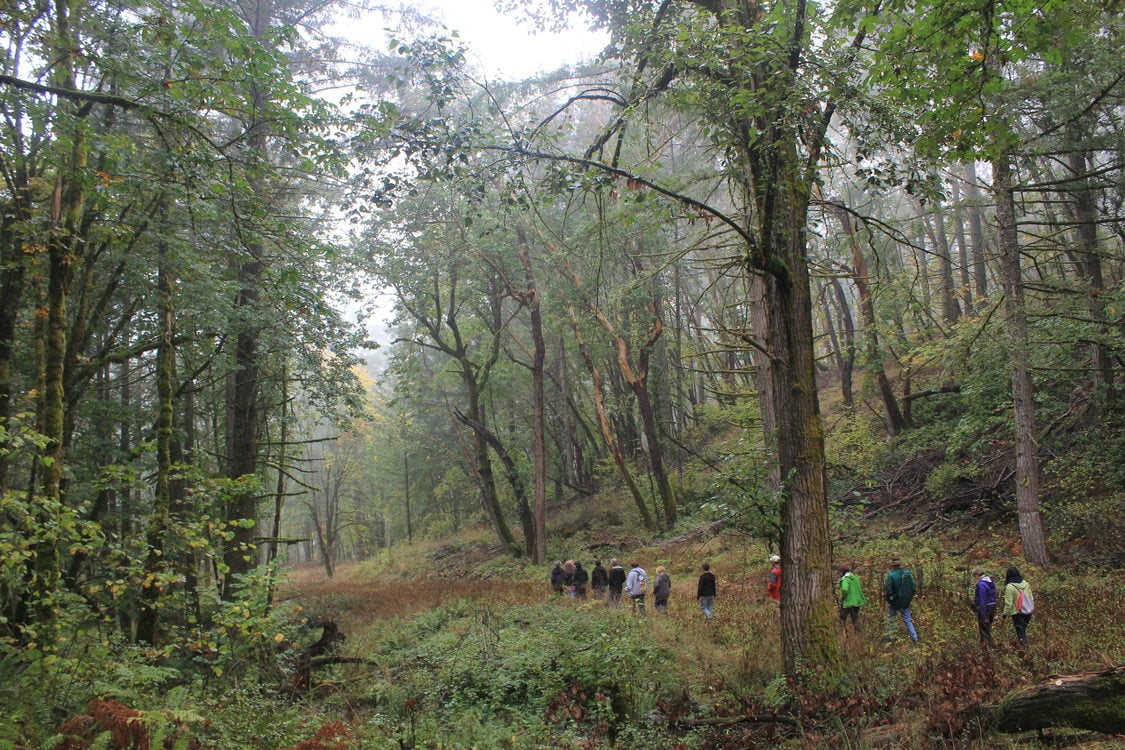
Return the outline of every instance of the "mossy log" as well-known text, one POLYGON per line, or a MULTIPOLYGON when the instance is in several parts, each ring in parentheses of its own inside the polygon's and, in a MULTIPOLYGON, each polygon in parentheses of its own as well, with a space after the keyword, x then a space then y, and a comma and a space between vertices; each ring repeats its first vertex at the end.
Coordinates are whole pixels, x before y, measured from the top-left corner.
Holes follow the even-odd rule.
POLYGON ((1014 691, 996 704, 981 707, 980 712, 991 727, 1002 732, 1014 733, 1051 727, 1069 727, 1113 734, 1125 732, 1125 665, 1119 665, 1101 672, 1052 677, 1039 685, 1014 691))

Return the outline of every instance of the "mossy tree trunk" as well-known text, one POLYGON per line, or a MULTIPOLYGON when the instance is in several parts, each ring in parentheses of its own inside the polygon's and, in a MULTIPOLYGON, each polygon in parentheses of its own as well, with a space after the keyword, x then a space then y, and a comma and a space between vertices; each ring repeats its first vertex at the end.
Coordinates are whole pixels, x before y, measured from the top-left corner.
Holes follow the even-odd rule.
MULTIPOLYGON (((40 486, 44 501, 36 504, 40 517, 35 520, 42 530, 36 543, 30 581, 36 619, 42 627, 55 621, 54 608, 49 604, 60 574, 57 544, 58 514, 62 509, 67 396, 66 389, 66 369, 70 294, 76 268, 80 265, 87 244, 83 239, 83 216, 85 208, 85 183, 88 154, 87 123, 88 108, 74 102, 60 106, 61 115, 58 121, 60 163, 51 204, 50 232, 47 241, 47 289, 38 318, 46 322, 36 327, 42 384, 38 406, 38 430, 46 441, 40 460, 40 486)), ((61 90, 78 91, 72 50, 79 48, 77 24, 80 17, 78 2, 59 2, 54 5, 57 63, 53 68, 52 83, 61 90)))
MULTIPOLYGON (((157 469, 152 512, 146 536, 145 584, 142 589, 137 622, 137 640, 152 643, 156 641, 159 630, 159 598, 162 592, 162 574, 170 561, 164 542, 168 531, 172 504, 172 465, 174 429, 175 356, 174 341, 174 281, 168 267, 168 254, 167 241, 160 242, 160 265, 157 272, 157 284, 160 301, 160 338, 157 349, 157 378, 158 410, 156 424, 156 447, 157 469)), ((167 214, 167 204, 162 204, 162 213, 167 214)))
POLYGON ((823 425, 816 391, 812 326, 812 302, 805 252, 804 223, 795 221, 807 204, 794 183, 790 183, 786 224, 770 228, 768 271, 757 276, 753 285, 760 299, 754 307, 756 337, 762 347, 759 357, 759 397, 768 450, 774 455, 780 505, 782 570, 781 617, 782 654, 787 674, 796 675, 801 663, 822 665, 831 673, 840 667, 841 652, 835 629, 835 612, 831 574, 831 539, 829 527, 823 425))
POLYGON ((834 103, 822 103, 805 136, 789 124, 795 118, 808 117, 808 105, 797 83, 809 42, 807 8, 801 1, 764 19, 762 6, 751 0, 690 0, 713 14, 733 48, 731 93, 758 91, 751 104, 723 113, 732 120, 722 124, 738 162, 735 173, 745 200, 746 271, 753 277, 753 313, 759 364, 759 397, 767 448, 773 455, 780 510, 783 567, 781 611, 782 654, 786 673, 796 677, 802 665, 816 664, 828 677, 842 670, 842 654, 835 628, 824 433, 817 395, 807 234, 809 200, 834 103), (764 52, 744 29, 768 29, 780 46, 776 53, 764 52))
MULTIPOLYGON (((266 266, 263 239, 252 231, 245 234, 240 252, 233 254, 230 261, 239 287, 234 304, 235 314, 239 321, 235 342, 234 363, 227 382, 226 445, 227 476, 233 480, 257 475, 261 410, 259 401, 263 358, 258 341, 259 331, 253 322, 259 315, 261 290, 266 266)), ((259 494, 251 484, 238 490, 227 505, 227 519, 232 537, 226 543, 223 558, 225 573, 222 583, 223 599, 234 598, 237 578, 250 571, 258 561, 255 540, 260 533, 256 528, 259 494)), ((268 203, 269 125, 263 114, 268 100, 267 81, 250 77, 247 82, 246 94, 250 109, 246 138, 247 184, 250 202, 268 203)), ((246 20, 255 39, 264 42, 273 22, 274 3, 264 0, 246 9, 246 20)))

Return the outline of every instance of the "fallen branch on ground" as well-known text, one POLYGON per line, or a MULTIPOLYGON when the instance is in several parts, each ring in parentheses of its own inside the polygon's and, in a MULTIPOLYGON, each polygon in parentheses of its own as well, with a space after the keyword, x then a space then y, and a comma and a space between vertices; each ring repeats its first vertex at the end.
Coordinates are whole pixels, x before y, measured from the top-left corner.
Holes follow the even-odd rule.
POLYGON ((686 718, 674 720, 673 725, 686 728, 706 726, 719 727, 731 726, 743 723, 776 723, 797 726, 798 722, 794 718, 772 714, 743 714, 729 717, 718 717, 686 718))

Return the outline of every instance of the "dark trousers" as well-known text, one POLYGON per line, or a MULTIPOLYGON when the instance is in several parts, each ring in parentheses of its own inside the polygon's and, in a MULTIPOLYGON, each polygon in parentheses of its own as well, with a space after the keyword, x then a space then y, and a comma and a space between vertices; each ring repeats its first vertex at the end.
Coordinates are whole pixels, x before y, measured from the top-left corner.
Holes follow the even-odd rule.
POLYGON ((859 622, 860 607, 857 606, 853 607, 840 607, 839 614, 839 620, 846 630, 847 620, 850 618, 856 633, 861 632, 860 621, 859 622))
POLYGON ((996 605, 989 605, 984 613, 978 611, 977 615, 978 625, 978 631, 980 642, 987 645, 991 649, 994 645, 991 631, 996 612, 996 605))
POLYGON ((1015 613, 1011 618, 1016 635, 1020 643, 1025 645, 1028 643, 1027 634, 1027 627, 1033 615, 1030 614, 1015 613))

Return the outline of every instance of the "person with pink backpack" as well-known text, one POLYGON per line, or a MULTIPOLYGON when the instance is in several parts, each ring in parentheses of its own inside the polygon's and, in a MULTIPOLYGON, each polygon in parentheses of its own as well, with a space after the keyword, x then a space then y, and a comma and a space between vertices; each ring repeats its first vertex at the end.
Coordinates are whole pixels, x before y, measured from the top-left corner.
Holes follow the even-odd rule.
POLYGON ((1025 581, 1017 568, 1013 566, 1007 568, 1005 578, 1003 616, 1010 616, 1018 640, 1021 645, 1028 645, 1027 628, 1035 609, 1035 605, 1030 585, 1025 581))

